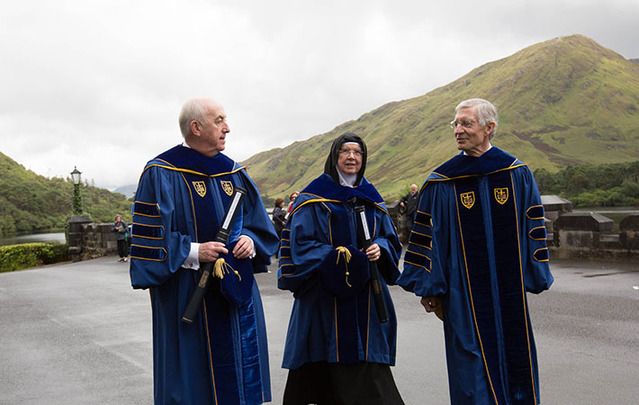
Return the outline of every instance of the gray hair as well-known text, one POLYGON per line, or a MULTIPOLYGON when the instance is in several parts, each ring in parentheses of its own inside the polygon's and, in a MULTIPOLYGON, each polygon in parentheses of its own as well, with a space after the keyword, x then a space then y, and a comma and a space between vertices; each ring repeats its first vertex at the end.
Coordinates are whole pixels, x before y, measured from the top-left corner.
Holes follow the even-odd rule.
POLYGON ((186 101, 184 104, 179 115, 179 124, 182 135, 185 138, 191 134, 190 123, 195 120, 203 125, 206 125, 205 119, 207 111, 206 104, 209 100, 204 98, 196 98, 186 101))
POLYGON ((479 98, 472 98, 460 102, 455 109, 455 113, 457 113, 462 109, 475 107, 480 126, 484 126, 491 122, 495 123, 495 127, 490 136, 490 140, 495 135, 498 124, 498 115, 496 107, 489 101, 479 98))

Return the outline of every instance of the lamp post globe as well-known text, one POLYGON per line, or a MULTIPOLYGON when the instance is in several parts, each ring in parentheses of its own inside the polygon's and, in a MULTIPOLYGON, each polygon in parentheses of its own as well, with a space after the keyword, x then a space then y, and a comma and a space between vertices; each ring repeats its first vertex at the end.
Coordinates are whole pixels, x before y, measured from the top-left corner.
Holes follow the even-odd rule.
POLYGON ((74 185, 79 185, 81 182, 81 176, 82 172, 78 171, 76 166, 74 166, 74 170, 70 173, 71 175, 72 181, 74 185))
POLYGON ((82 215, 82 204, 80 192, 81 176, 81 172, 74 165, 74 170, 70 173, 74 187, 73 198, 73 215, 82 215))

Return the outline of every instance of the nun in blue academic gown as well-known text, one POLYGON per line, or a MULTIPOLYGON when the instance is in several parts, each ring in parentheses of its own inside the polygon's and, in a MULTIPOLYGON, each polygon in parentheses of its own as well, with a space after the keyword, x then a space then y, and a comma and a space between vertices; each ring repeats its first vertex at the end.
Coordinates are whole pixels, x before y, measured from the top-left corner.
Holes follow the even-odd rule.
POLYGON ((367 154, 366 146, 360 137, 348 132, 334 141, 325 165, 324 173, 309 184, 297 198, 287 225, 282 234, 278 274, 278 288, 293 291, 294 300, 283 357, 283 367, 290 369, 284 395, 284 405, 318 404, 327 405, 352 404, 384 405, 403 404, 389 367, 395 363, 397 321, 387 285, 394 285, 399 273, 397 266, 401 248, 394 226, 381 197, 373 185, 364 178, 367 154), (377 263, 380 275, 381 294, 388 310, 388 322, 380 322, 372 296, 370 262, 377 263), (373 245, 363 250, 355 212, 355 206, 364 206, 373 245))
POLYGON ((527 404, 539 404, 539 387, 536 351, 526 297, 526 292, 539 293, 549 288, 553 281, 549 268, 543 208, 534 178, 527 165, 510 154, 489 144, 497 123, 496 109, 486 100, 472 99, 460 103, 453 125, 458 146, 462 152, 434 170, 422 187, 417 211, 404 260, 404 268, 398 284, 422 298, 422 304, 443 319, 451 400, 451 404, 527 404))
POLYGON ((150 290, 153 320, 154 396, 155 404, 193 404, 248 405, 260 404, 271 400, 265 321, 259 292, 253 276, 253 272, 264 272, 277 246, 277 237, 261 201, 259 191, 244 169, 221 152, 228 129, 222 107, 208 99, 196 99, 186 103, 180 120, 186 142, 161 154, 147 164, 140 179, 134 202, 130 272, 133 287, 150 290), (222 278, 214 278, 197 315, 191 325, 180 320, 200 278, 199 263, 203 259, 224 263, 222 278), (227 246, 213 242, 231 202, 231 197, 238 186, 247 190, 239 213, 232 224, 227 246), (238 254, 241 240, 249 250, 238 254))

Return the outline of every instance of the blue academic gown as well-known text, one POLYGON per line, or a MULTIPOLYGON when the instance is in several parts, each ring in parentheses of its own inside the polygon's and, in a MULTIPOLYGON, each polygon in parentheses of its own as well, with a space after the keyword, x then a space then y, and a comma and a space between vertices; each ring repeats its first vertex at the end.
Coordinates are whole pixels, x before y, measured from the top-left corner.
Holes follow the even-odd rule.
POLYGON ((259 404, 271 400, 265 323, 260 295, 252 273, 265 271, 271 256, 277 249, 277 236, 261 202, 257 188, 243 168, 223 154, 207 157, 190 148, 177 145, 149 162, 141 177, 135 198, 133 218, 130 274, 133 288, 150 290, 153 318, 154 396, 156 404, 259 404), (220 292, 222 282, 215 277, 193 324, 181 322, 182 314, 199 280, 200 272, 181 267, 189 253, 191 242, 212 241, 221 225, 235 187, 243 187, 247 192, 241 210, 233 223, 229 239, 227 261, 233 266, 249 270, 240 283, 227 273, 226 281, 235 281, 235 288, 243 288, 248 298, 239 306, 220 292), (241 234, 251 237, 255 244, 256 258, 237 261, 230 252, 241 234))
POLYGON ((380 196, 372 185, 365 178, 357 188, 344 187, 336 183, 325 173, 307 186, 297 198, 291 215, 282 235, 278 274, 278 288, 293 291, 295 298, 289 324, 283 358, 283 368, 296 369, 306 363, 321 362, 348 364, 366 362, 395 365, 397 320, 387 285, 394 285, 399 273, 397 265, 401 248, 394 226, 380 196), (364 205, 373 242, 380 246, 382 254, 378 262, 382 295, 388 309, 389 320, 385 323, 379 322, 371 292, 369 262, 365 254, 358 248, 357 225, 354 210, 355 205, 364 205), (335 249, 339 246, 346 247, 353 257, 347 265, 344 256, 335 249))
POLYGON ((536 351, 525 292, 539 293, 549 288, 553 281, 549 268, 543 207, 533 175, 525 164, 498 148, 494 147, 479 158, 459 154, 433 171, 422 187, 418 209, 405 256, 404 269, 397 284, 419 296, 437 296, 443 299, 445 337, 451 404, 539 404, 539 387, 536 351))

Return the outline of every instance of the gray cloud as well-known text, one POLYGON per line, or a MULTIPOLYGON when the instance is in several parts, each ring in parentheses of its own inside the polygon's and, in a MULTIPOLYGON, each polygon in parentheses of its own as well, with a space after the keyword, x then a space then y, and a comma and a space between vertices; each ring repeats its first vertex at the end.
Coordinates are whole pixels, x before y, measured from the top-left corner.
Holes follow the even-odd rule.
POLYGON ((584 34, 627 57, 639 57, 635 26, 639 16, 639 4, 635 0, 587 1, 570 0, 458 2, 442 4, 415 0, 396 2, 378 0, 341 2, 259 1, 116 1, 52 2, 27 0, 0 5, 0 150, 41 175, 66 176, 75 165, 100 186, 111 187, 135 182, 145 161, 181 140, 176 119, 181 103, 191 96, 210 95, 224 104, 232 129, 226 152, 239 161, 255 153, 325 132, 386 102, 418 96, 455 79, 478 65, 509 55, 526 46, 561 35, 584 34))

